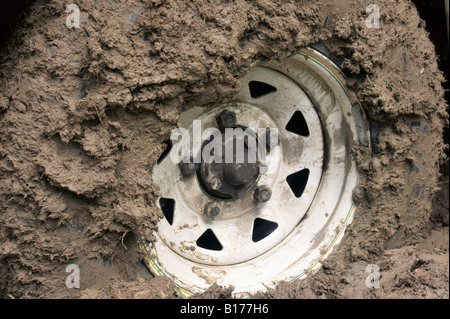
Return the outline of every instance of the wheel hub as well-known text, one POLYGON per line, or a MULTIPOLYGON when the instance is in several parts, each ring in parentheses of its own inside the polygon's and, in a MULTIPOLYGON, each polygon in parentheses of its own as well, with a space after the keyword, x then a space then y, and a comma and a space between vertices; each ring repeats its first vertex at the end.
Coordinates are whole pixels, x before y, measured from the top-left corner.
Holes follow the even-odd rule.
POLYGON ((246 129, 244 135, 244 130, 233 131, 233 134, 227 138, 227 133, 222 134, 222 141, 209 140, 205 143, 202 150, 206 147, 213 147, 213 149, 221 148, 222 155, 218 161, 206 162, 202 159, 197 175, 202 189, 214 199, 221 200, 231 200, 242 199, 247 196, 251 196, 257 185, 260 170, 259 168, 265 166, 259 161, 256 148, 249 143, 247 139, 254 139, 258 143, 256 135, 252 130, 246 129), (227 158, 227 152, 232 153, 232 158, 227 158), (239 145, 242 146, 241 150, 239 145))

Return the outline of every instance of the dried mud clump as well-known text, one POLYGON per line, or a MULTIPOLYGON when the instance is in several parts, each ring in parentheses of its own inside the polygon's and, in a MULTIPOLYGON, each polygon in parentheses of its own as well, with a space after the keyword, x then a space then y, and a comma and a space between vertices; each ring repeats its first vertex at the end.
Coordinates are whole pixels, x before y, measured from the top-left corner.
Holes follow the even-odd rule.
MULTIPOLYGON (((342 276, 349 269, 363 268, 361 263, 390 257, 385 255, 386 249, 398 249, 419 240, 430 217, 431 198, 437 187, 438 167, 443 158, 442 128, 446 117, 441 82, 443 78, 437 67, 434 49, 411 1, 378 1, 381 12, 381 29, 368 29, 365 25, 365 2, 329 1, 147 1, 77 1, 81 14, 80 29, 69 29, 65 26, 67 1, 45 0, 34 2, 21 28, 1 54, 0 139, 0 297, 78 297, 155 298, 155 290, 167 299, 175 296, 173 287, 163 279, 152 279, 141 262, 142 257, 136 242, 139 236, 151 241, 155 225, 162 214, 154 203, 159 193, 152 183, 151 168, 164 149, 164 142, 178 122, 178 113, 190 107, 214 103, 239 91, 238 78, 260 61, 285 58, 305 46, 320 42, 343 61, 342 66, 349 74, 349 85, 357 94, 372 121, 373 149, 355 148, 354 153, 364 180, 356 197, 359 206, 357 215, 343 242, 330 260, 332 275, 320 272, 312 278, 312 296, 338 294, 342 276), (82 289, 66 289, 66 266, 72 263, 80 265, 82 289)), ((303 283, 281 286, 277 296, 303 293, 303 283)), ((211 296, 230 297, 230 291, 213 286, 210 291, 211 296)))

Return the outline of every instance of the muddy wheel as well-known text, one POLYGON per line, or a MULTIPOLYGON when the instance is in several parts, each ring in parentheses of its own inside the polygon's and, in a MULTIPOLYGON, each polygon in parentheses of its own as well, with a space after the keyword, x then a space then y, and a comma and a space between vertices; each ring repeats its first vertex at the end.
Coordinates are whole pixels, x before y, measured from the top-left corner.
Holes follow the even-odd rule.
MULTIPOLYGON (((196 171, 185 174, 185 164, 178 164, 175 158, 180 149, 176 143, 167 155, 153 169, 153 181, 160 187, 161 197, 158 202, 166 217, 159 224, 155 242, 144 248, 155 275, 168 275, 186 295, 203 291, 213 283, 235 287, 234 294, 244 296, 273 286, 280 281, 292 281, 305 276, 316 268, 340 240, 355 211, 352 194, 358 184, 358 174, 351 156, 351 147, 355 144, 369 145, 370 140, 367 123, 362 109, 353 94, 346 88, 344 75, 326 56, 312 49, 304 49, 295 56, 280 62, 270 62, 256 66, 240 80, 242 89, 235 97, 210 108, 194 108, 181 115, 181 122, 189 134, 192 148, 191 159, 199 158, 204 141, 195 145, 195 131, 213 127, 220 129, 217 117, 227 112, 233 115, 233 125, 254 132, 273 130, 277 132, 278 138, 255 174, 255 167, 246 162, 246 174, 254 177, 239 183, 230 183, 229 175, 240 173, 221 166, 216 176, 209 170, 206 178, 203 167, 209 167, 201 157, 196 171), (268 193, 265 199, 257 195, 262 186, 268 193), (209 179, 214 179, 217 183, 208 188, 209 179)), ((205 139, 210 134, 202 134, 205 139)))

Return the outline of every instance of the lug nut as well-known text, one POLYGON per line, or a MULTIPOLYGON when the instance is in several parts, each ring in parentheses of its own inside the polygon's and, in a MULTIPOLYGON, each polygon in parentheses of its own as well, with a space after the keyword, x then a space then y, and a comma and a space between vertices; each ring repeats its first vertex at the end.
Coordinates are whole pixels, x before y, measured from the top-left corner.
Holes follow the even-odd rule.
POLYGON ((255 190, 254 197, 258 202, 262 203, 266 202, 271 199, 272 194, 271 189, 265 186, 258 186, 255 190))
POLYGON ((210 203, 205 206, 204 214, 210 218, 213 219, 218 216, 220 212, 220 208, 214 203, 210 203))
POLYGON ((236 115, 234 112, 226 110, 223 110, 217 117, 216 119, 217 123, 220 127, 227 128, 231 128, 235 126, 237 119, 236 120, 236 115))
POLYGON ((197 168, 197 164, 193 162, 193 158, 191 157, 184 157, 180 163, 179 162, 179 167, 182 174, 188 176, 186 175, 191 175, 195 172, 197 168))

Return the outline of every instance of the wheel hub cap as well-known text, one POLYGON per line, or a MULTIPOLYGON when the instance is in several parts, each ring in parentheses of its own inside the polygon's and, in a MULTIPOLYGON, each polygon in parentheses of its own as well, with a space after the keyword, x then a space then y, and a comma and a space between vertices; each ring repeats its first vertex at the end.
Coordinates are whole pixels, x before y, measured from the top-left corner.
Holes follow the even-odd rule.
POLYGON ((222 134, 223 138, 221 142, 213 139, 205 143, 203 149, 211 144, 215 144, 222 149, 222 156, 219 161, 210 163, 206 162, 202 160, 198 174, 200 184, 204 191, 215 199, 224 200, 231 200, 242 199, 250 194, 254 191, 259 174, 259 168, 264 166, 259 162, 256 149, 248 143, 248 138, 252 138, 257 141, 255 133, 247 129, 245 132, 251 132, 250 136, 246 135, 240 130, 227 139, 227 134, 222 134), (231 163, 227 157, 227 152, 232 152, 231 163), (240 145, 242 145, 242 152, 236 152, 240 145))

